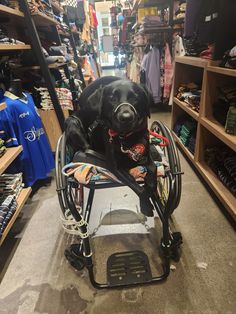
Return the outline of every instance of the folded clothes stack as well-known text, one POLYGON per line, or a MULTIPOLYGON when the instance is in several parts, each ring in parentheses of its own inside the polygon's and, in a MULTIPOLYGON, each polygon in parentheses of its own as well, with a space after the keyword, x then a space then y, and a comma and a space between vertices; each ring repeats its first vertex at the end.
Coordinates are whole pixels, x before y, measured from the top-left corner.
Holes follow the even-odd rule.
POLYGON ((179 88, 178 89, 176 96, 180 101, 184 101, 192 109, 197 112, 199 112, 200 108, 201 91, 198 85, 194 83, 191 83, 187 84, 181 84, 179 88))
POLYGON ((25 44, 24 42, 17 40, 13 38, 10 38, 8 37, 6 29, 2 26, 0 26, 0 44, 25 44))
POLYGON ((0 0, 0 4, 2 5, 9 6, 9 0, 0 0))
POLYGON ((10 195, 6 197, 3 197, 0 201, 0 235, 1 237, 3 233, 9 222, 11 218, 15 212, 17 207, 17 203, 16 198, 14 195, 10 195))
POLYGON ((225 52, 225 54, 222 61, 220 65, 222 67, 234 69, 236 69, 236 46, 235 46, 230 50, 225 52))
MULTIPOLYGON (((57 93, 60 104, 63 110, 64 109, 73 110, 72 96, 71 91, 65 88, 56 88, 57 93)), ((39 94, 41 101, 40 100, 40 105, 42 110, 49 110, 54 109, 49 93, 47 88, 43 87, 38 87, 40 88, 35 87, 35 89, 39 94)))
POLYGON ((181 119, 179 120, 178 120, 174 127, 174 131, 180 139, 184 146, 186 146, 192 154, 194 154, 196 142, 196 135, 197 125, 195 121, 194 120, 186 119, 181 119))
POLYGON ((225 128, 226 133, 234 135, 236 135, 236 106, 230 106, 229 110, 227 114, 227 118, 225 128))
POLYGON ((72 94, 70 90, 66 88, 56 88, 57 95, 61 106, 63 110, 64 109, 73 110, 72 94))
POLYGON ((232 194, 236 197, 236 158, 235 153, 234 153, 224 146, 225 147, 211 147, 206 149, 205 156, 205 160, 208 165, 214 172, 222 183, 230 190, 232 194))
POLYGON ((1 157, 5 154, 6 150, 6 148, 4 144, 5 144, 4 139, 3 141, 0 137, 0 157, 1 157))
POLYGON ((217 101, 213 104, 213 115, 216 120, 224 127, 225 127, 226 132, 230 134, 236 134, 236 90, 235 86, 225 86, 223 87, 219 87, 218 89, 219 93, 217 101))
POLYGON ((14 9, 20 10, 20 5, 18 0, 8 0, 9 4, 9 8, 10 7, 14 9))
POLYGON ((146 15, 148 16, 143 17, 142 22, 142 26, 143 24, 144 28, 148 28, 148 27, 152 28, 153 27, 157 27, 161 26, 166 25, 163 21, 162 23, 160 16, 150 15, 146 15))
POLYGON ((16 197, 16 199, 19 195, 19 194, 23 188, 24 184, 23 185, 23 180, 22 173, 17 173, 19 174, 2 174, 0 177, 0 199, 1 197, 5 197, 8 195, 15 195, 16 197))
POLYGON ((48 1, 44 0, 29 0, 28 3, 31 14, 36 14, 40 12, 45 14, 49 16, 49 17, 53 17, 53 14, 51 6, 48 1))
POLYGON ((58 31, 65 34, 69 32, 69 28, 65 23, 59 22, 61 23, 56 25, 58 31))

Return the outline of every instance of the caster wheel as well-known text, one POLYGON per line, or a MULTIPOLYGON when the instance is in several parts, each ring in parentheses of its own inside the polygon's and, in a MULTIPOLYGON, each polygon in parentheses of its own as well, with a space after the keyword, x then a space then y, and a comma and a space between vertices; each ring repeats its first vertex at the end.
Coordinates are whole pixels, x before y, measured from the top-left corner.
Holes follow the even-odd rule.
POLYGON ((78 245, 76 244, 74 244, 70 246, 70 248, 65 250, 64 254, 66 258, 72 267, 79 271, 80 271, 84 268, 85 264, 84 263, 84 259, 82 253, 78 251, 78 245))

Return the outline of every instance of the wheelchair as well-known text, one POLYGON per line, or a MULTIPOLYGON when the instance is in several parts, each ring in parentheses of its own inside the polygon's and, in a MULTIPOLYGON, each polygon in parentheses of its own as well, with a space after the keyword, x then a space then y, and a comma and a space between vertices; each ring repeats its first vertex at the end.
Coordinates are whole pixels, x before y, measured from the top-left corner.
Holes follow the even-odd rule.
POLYGON ((63 226, 67 232, 73 235, 78 235, 79 241, 65 250, 65 256, 71 265, 77 270, 81 270, 86 267, 92 284, 96 289, 119 287, 123 287, 162 282, 167 278, 170 272, 170 260, 179 261, 182 241, 182 237, 180 232, 172 232, 170 226, 172 218, 171 215, 178 206, 181 198, 181 191, 182 175, 178 151, 170 129, 163 123, 159 121, 154 121, 150 128, 150 142, 162 157, 157 163, 157 167, 160 167, 162 173, 157 175, 157 193, 150 197, 156 212, 159 217, 162 224, 162 237, 160 245, 160 249, 162 261, 162 274, 158 276, 153 276, 147 255, 143 252, 138 250, 134 251, 120 252, 112 254, 107 261, 107 283, 100 283, 96 281, 96 275, 94 271, 94 256, 90 245, 91 237, 88 230, 89 223, 92 210, 94 197, 96 190, 125 186, 124 184, 112 176, 104 167, 105 160, 103 156, 93 151, 86 152, 86 158, 81 161, 80 158, 72 153, 66 143, 65 135, 63 134, 58 141, 55 158, 56 162, 56 184, 59 202, 62 212, 63 226), (75 176, 76 166, 82 167, 89 166, 96 170, 88 181, 84 181, 75 176), (84 195, 85 187, 89 190, 86 202, 84 195), (97 174, 101 169, 102 179, 97 174), (165 138, 166 143, 162 142, 165 138))

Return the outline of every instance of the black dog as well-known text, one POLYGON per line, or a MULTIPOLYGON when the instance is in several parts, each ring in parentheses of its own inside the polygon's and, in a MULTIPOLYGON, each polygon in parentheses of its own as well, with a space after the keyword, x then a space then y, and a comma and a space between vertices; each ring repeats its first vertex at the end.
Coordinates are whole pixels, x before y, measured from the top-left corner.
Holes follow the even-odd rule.
POLYGON ((150 115, 149 111, 150 97, 147 91, 141 86, 135 83, 116 77, 103 77, 90 84, 82 93, 79 100, 80 107, 75 116, 71 116, 66 120, 65 131, 67 142, 75 151, 85 151, 89 148, 100 153, 105 154, 106 158, 107 168, 121 181, 132 189, 140 198, 140 203, 141 211, 147 216, 153 216, 153 206, 148 198, 156 192, 156 167, 154 163, 150 152, 149 137, 147 126, 147 119, 150 115), (136 167, 138 165, 144 165, 147 169, 147 173, 144 187, 140 186, 129 173, 129 169, 136 167))

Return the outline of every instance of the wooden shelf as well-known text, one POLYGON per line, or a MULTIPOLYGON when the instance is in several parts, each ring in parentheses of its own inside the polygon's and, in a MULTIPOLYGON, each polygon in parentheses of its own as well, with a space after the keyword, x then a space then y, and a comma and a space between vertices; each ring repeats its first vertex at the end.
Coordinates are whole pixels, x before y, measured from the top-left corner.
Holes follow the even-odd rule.
POLYGON ((188 157, 191 161, 194 161, 194 155, 189 151, 187 147, 185 147, 177 135, 173 132, 172 133, 173 135, 175 140, 177 143, 188 157))
POLYGON ((18 44, 0 44, 0 51, 15 50, 27 50, 31 49, 31 46, 30 45, 18 44))
MULTIPOLYGON (((31 66, 21 67, 13 69, 11 70, 16 71, 24 71, 35 70, 37 70, 35 71, 40 70, 40 66, 38 65, 34 65, 36 66, 31 66)), ((48 67, 50 69, 56 69, 64 66, 68 63, 56 63, 54 64, 49 64, 48 67)))
POLYGON ((172 31, 172 28, 169 26, 162 26, 164 27, 159 26, 161 27, 156 27, 142 28, 142 31, 147 34, 150 33, 157 33, 161 32, 172 31))
POLYGON ((210 120, 204 117, 202 117, 200 121, 201 121, 202 125, 205 127, 218 138, 222 141, 228 146, 236 152, 236 136, 234 135, 227 134, 224 129, 222 125, 220 125, 217 121, 212 118, 212 120, 210 120))
POLYGON ((32 16, 34 20, 36 26, 42 26, 47 27, 49 26, 58 24, 58 23, 55 19, 40 12, 39 12, 35 14, 32 14, 32 16))
POLYGON ((0 111, 6 109, 4 108, 8 108, 7 107, 6 103, 0 103, 0 111))
POLYGON ((7 150, 5 154, 0 158, 0 176, 8 167, 16 158, 21 152, 23 150, 22 146, 19 146, 15 147, 7 148, 7 150))
POLYGON ((25 203, 27 200, 31 192, 31 188, 30 187, 28 188, 23 189, 17 199, 17 201, 18 205, 14 214, 6 227, 6 228, 3 233, 3 234, 0 239, 0 246, 1 246, 9 232, 16 219, 25 203))
POLYGON ((236 203, 234 195, 232 194, 218 178, 215 174, 208 166, 205 162, 197 162, 196 164, 197 168, 218 197, 224 205, 228 210, 234 219, 236 220, 236 203))
POLYGON ((204 68, 208 65, 209 61, 201 58, 193 57, 184 56, 182 57, 177 57, 175 58, 175 62, 193 66, 198 67, 204 68))
POLYGON ((207 68, 207 72, 208 71, 221 74, 224 75, 235 77, 236 77, 236 69, 229 69, 221 67, 215 66, 208 66, 207 68))
POLYGON ((180 107, 187 113, 197 121, 198 121, 199 117, 199 115, 196 111, 192 110, 190 106, 188 106, 188 104, 179 100, 178 98, 174 97, 174 101, 176 105, 177 104, 180 107))
POLYGON ((10 8, 10 7, 4 5, 0 5, 0 17, 2 17, 11 18, 12 16, 16 17, 20 17, 20 18, 24 17, 23 11, 22 13, 20 10, 10 8))

